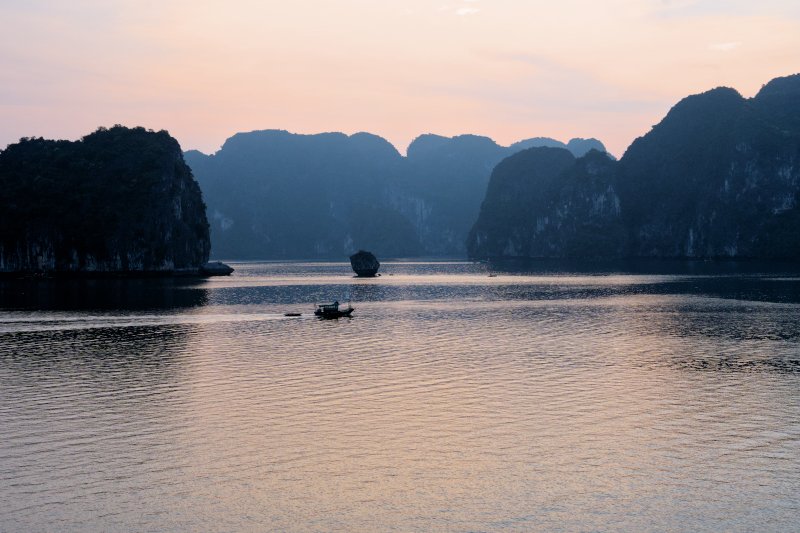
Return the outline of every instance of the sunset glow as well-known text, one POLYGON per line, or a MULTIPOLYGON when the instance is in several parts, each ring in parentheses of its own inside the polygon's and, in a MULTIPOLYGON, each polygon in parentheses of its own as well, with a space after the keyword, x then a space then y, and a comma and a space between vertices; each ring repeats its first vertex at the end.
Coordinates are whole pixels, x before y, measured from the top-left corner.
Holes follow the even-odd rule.
POLYGON ((619 156, 634 138, 647 132, 679 98, 721 85, 733 87, 750 97, 768 80, 800 71, 800 7, 793 1, 631 0, 542 2, 513 0, 299 1, 78 1, 70 2, 10 0, 0 5, 0 148, 25 136, 74 139, 102 125, 122 124, 169 130, 185 148, 213 152, 234 132, 275 128, 307 133, 326 131, 368 131, 388 138, 401 152, 420 133, 488 135, 504 145, 527 137, 597 137, 619 156))

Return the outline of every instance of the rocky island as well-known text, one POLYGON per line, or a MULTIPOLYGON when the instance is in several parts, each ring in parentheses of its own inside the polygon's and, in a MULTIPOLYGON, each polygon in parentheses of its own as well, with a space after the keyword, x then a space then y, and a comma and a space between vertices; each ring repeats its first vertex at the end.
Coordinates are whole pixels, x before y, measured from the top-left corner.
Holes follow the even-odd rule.
POLYGON ((277 129, 238 133, 227 140, 218 152, 207 155, 192 149, 184 155, 198 181, 207 204, 214 255, 244 259, 334 259, 364 247, 381 257, 464 256, 466 235, 477 217, 493 167, 507 156, 533 146, 561 147, 578 157, 591 149, 606 150, 597 139, 573 139, 566 143, 540 136, 505 147, 490 138, 476 135, 441 136, 430 134, 419 135, 410 145, 404 157, 385 139, 368 133, 300 135, 277 129))
POLYGON ((76 142, 26 138, 0 152, 0 275, 34 274, 49 275, 199 275, 209 256, 209 228, 200 189, 184 159, 178 142, 166 132, 116 126, 108 129, 102 128, 76 142))
POLYGON ((753 98, 745 98, 732 88, 718 88, 682 99, 651 132, 635 140, 618 162, 595 150, 578 159, 562 148, 533 148, 506 158, 494 169, 479 216, 467 239, 468 255, 474 258, 524 257, 529 258, 800 258, 800 74, 772 80, 753 98))
POLYGON ((375 277, 380 266, 380 264, 375 255, 370 252, 361 250, 350 256, 351 267, 358 277, 375 277))

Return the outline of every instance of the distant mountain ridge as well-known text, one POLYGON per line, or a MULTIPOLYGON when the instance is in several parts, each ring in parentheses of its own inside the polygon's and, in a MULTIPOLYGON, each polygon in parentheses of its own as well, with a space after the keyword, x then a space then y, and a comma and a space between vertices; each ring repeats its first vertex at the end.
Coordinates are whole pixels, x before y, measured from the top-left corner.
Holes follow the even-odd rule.
MULTIPOLYGON (((468 252, 471 257, 731 257, 800 258, 800 74, 772 80, 753 98, 746 99, 733 89, 722 87, 683 99, 647 134, 635 140, 618 162, 594 152, 542 175, 548 157, 540 147, 512 156, 495 169, 478 219, 468 238, 468 252)), ((563 159, 570 154, 561 149, 563 159)))
POLYGON ((544 144, 569 147, 580 155, 591 146, 605 149, 596 139, 574 139, 567 144, 548 138, 530 139, 505 148, 486 137, 467 134, 450 138, 431 134, 420 135, 409 146, 405 157, 383 138, 368 133, 300 135, 281 130, 263 130, 233 135, 213 156, 187 150, 185 157, 200 185, 207 203, 214 257, 252 259, 323 258, 342 257, 360 249, 369 249, 381 257, 408 257, 425 255, 464 256, 466 236, 476 218, 492 170, 499 161, 531 144, 544 144))

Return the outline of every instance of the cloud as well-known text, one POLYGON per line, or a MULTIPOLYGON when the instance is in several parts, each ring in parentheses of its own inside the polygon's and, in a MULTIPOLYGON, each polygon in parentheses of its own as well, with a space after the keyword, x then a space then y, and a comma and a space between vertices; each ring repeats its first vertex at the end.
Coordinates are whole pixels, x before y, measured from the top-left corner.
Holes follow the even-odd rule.
POLYGON ((439 87, 435 90, 472 99, 481 103, 481 107, 496 109, 505 107, 512 116, 556 119, 584 118, 592 113, 621 115, 658 114, 669 108, 669 101, 638 95, 623 86, 608 82, 589 71, 564 65, 543 55, 523 53, 489 53, 486 57, 495 61, 520 66, 513 82, 492 80, 439 87))
POLYGON ((481 9, 470 7, 464 7, 456 10, 457 15, 462 16, 467 16, 476 14, 481 11, 479 10, 481 9))
POLYGON ((480 12, 480 8, 474 6, 481 0, 461 0, 461 7, 445 4, 440 5, 437 9, 440 12, 444 12, 451 11, 459 16, 467 16, 474 15, 480 12))
POLYGON ((724 42, 722 43, 714 43, 709 45, 709 49, 715 51, 728 52, 733 50, 741 46, 742 42, 724 42))
POLYGON ((673 18, 688 18, 718 16, 732 17, 737 16, 760 16, 769 15, 794 18, 800 17, 800 7, 796 0, 760 0, 756 2, 749 0, 661 0, 657 3, 651 0, 647 0, 646 4, 658 17, 673 18))

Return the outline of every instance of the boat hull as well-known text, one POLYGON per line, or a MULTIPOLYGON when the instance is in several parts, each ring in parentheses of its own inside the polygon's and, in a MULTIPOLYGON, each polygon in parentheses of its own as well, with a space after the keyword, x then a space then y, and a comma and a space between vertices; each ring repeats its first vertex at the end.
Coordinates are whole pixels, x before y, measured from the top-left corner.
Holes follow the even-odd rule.
POLYGON ((314 314, 319 318, 328 319, 333 319, 345 317, 350 318, 355 308, 350 308, 345 310, 321 310, 317 309, 314 314))

